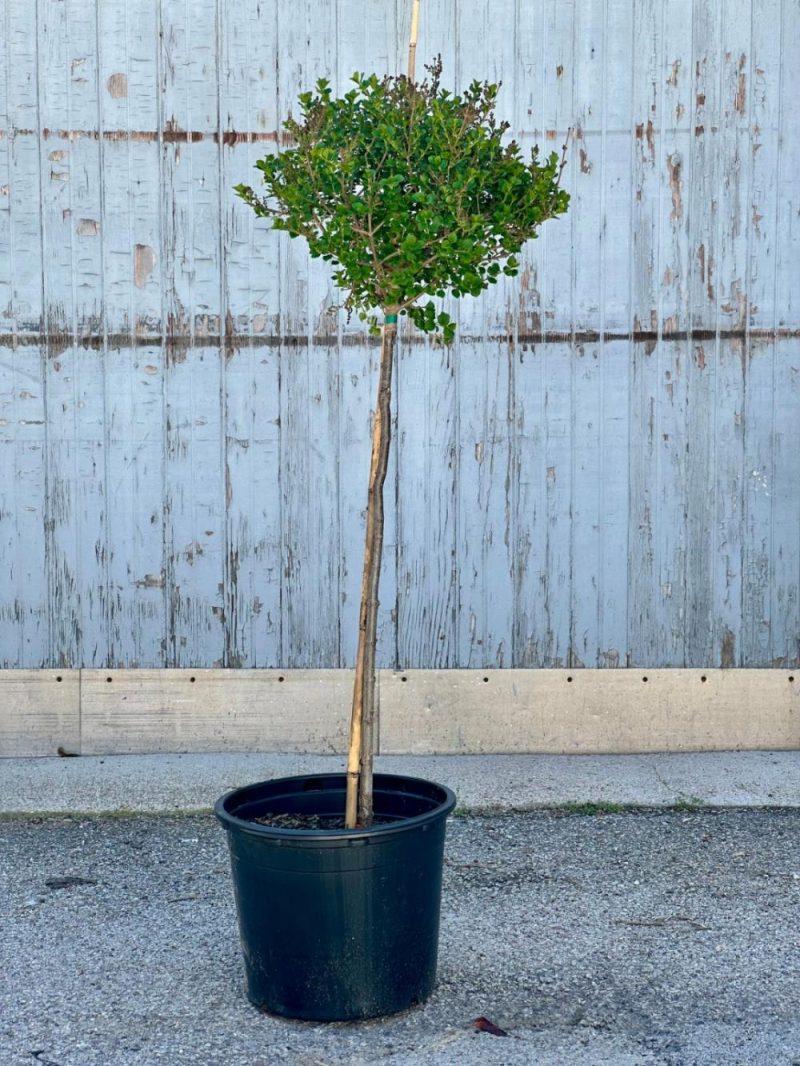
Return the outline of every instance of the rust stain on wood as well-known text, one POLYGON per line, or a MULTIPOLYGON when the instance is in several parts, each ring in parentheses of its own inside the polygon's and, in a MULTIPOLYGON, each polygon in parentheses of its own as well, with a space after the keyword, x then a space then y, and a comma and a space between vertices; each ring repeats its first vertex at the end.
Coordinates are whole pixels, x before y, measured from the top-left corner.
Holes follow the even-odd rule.
POLYGON ((740 114, 744 114, 746 103, 746 75, 745 71, 746 63, 746 55, 741 54, 738 65, 737 89, 734 101, 734 109, 740 114))
POLYGON ((143 288, 146 284, 155 266, 156 258, 153 250, 150 246, 141 244, 134 244, 134 283, 139 288, 143 288))
POLYGON ((672 209, 670 217, 672 221, 677 222, 683 220, 682 185, 682 161, 680 156, 676 153, 668 156, 667 160, 669 172, 669 181, 672 199, 672 209))
POLYGON ((128 97, 128 79, 126 73, 114 73, 107 78, 106 86, 108 91, 112 98, 119 99, 128 97))
POLYGON ((652 162, 655 158, 655 130, 652 120, 648 119, 647 123, 638 123, 635 127, 635 137, 641 141, 646 141, 648 153, 652 162))
POLYGON ((165 580, 163 573, 160 574, 145 574, 143 578, 135 581, 135 587, 144 589, 155 588, 164 588, 165 580))
POLYGON ((736 665, 736 654, 735 647, 736 641, 735 634, 728 627, 724 627, 722 635, 721 648, 721 660, 720 664, 721 668, 734 668, 736 665))

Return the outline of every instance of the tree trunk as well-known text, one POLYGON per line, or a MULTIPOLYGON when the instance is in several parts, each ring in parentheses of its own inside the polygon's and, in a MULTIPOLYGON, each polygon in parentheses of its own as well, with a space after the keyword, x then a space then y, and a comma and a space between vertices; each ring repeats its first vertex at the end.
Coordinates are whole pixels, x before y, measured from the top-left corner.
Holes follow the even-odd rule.
POLYGON ((375 705, 375 661, 377 634, 378 595, 383 543, 384 517, 383 490, 388 464, 391 433, 391 392, 393 357, 397 331, 397 316, 389 314, 383 327, 378 394, 373 429, 372 456, 369 482, 364 562, 359 619, 359 633, 348 758, 345 824, 347 828, 368 827, 372 821, 372 789, 375 705))

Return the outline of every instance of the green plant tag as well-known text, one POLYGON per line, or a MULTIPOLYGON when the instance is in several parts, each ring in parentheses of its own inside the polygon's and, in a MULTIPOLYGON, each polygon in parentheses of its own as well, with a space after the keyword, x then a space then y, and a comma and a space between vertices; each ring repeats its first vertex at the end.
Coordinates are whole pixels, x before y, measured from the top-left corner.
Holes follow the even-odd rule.
POLYGON ((387 314, 385 317, 385 324, 388 325, 397 324, 398 318, 398 314, 387 314))

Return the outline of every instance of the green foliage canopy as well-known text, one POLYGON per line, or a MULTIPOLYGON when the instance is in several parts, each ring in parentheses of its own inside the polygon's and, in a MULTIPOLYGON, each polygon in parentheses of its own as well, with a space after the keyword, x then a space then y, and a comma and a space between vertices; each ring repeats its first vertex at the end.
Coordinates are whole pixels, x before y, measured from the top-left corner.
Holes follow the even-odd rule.
POLYGON ((408 315, 419 329, 453 339, 455 323, 422 297, 477 295, 504 274, 511 277, 519 271, 516 255, 545 220, 565 212, 570 198, 558 185, 565 160, 554 153, 541 163, 535 147, 526 163, 516 142, 501 143, 509 123, 496 121, 494 110, 499 86, 475 81, 459 96, 440 87, 441 60, 436 61, 421 84, 400 77, 354 74, 353 88, 341 98, 334 98, 328 81, 319 80, 315 91, 300 95, 301 121, 290 118, 284 125, 297 146, 258 161, 266 192, 262 196, 243 183, 235 190, 259 215, 272 218, 274 228, 306 238, 312 256, 331 262, 336 283, 346 294, 345 306, 376 327, 371 311, 408 315))

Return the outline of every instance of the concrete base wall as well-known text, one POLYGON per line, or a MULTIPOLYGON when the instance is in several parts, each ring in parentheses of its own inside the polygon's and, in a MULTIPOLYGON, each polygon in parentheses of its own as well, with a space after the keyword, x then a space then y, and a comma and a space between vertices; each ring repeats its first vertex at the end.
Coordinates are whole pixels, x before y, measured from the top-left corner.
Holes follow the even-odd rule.
MULTIPOLYGON (((800 749, 800 675, 784 670, 624 670, 380 671, 378 750, 383 754, 571 753, 575 754, 800 749)), ((204 670, 142 670, 0 671, 0 756, 25 756, 244 751, 340 753, 347 749, 352 671, 204 670)))

